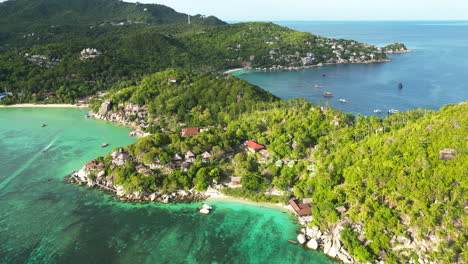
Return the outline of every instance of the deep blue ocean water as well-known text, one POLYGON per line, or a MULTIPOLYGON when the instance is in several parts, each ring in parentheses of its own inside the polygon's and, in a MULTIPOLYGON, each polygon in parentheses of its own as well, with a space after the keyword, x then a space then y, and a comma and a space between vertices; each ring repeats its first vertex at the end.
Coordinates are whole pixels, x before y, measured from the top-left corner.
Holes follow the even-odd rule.
POLYGON ((297 98, 304 98, 314 103, 327 103, 346 112, 359 113, 366 115, 372 115, 374 109, 380 109, 384 112, 390 109, 405 110, 417 108, 438 109, 447 103, 457 103, 468 99, 468 22, 433 21, 387 22, 277 22, 277 23, 297 30, 333 38, 353 39, 362 42, 383 46, 396 42, 401 42, 415 52, 403 54, 388 55, 393 62, 370 64, 332 65, 296 71, 252 72, 238 76, 286 100, 297 98), (328 91, 334 94, 334 98, 326 99, 321 95, 323 91, 328 91), (396 87, 400 81, 405 86, 401 90, 396 87), (323 85, 323 89, 314 88, 315 83, 323 85), (342 105, 338 100, 342 98, 349 102, 342 105), (326 77, 321 76, 326 73, 326 77))

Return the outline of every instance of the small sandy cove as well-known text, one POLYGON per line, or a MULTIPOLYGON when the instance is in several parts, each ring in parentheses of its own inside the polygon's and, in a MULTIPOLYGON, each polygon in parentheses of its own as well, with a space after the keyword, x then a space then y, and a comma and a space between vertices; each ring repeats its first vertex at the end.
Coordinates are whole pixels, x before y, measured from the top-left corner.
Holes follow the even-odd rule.
POLYGON ((0 108, 28 108, 26 107, 35 108, 86 108, 89 106, 86 104, 75 105, 73 104, 14 104, 12 105, 0 105, 0 108))

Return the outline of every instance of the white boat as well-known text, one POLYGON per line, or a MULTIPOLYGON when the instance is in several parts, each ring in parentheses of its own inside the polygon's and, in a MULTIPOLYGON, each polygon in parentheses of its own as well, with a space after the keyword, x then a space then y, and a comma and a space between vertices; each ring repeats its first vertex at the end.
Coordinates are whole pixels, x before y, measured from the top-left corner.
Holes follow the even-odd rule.
POLYGON ((343 103, 347 103, 347 100, 345 99, 339 99, 339 102, 343 103))
POLYGON ((375 113, 379 113, 383 112, 379 109, 376 109, 372 111, 375 113))
POLYGON ((395 114, 399 112, 399 110, 394 109, 390 109, 389 111, 388 109, 388 114, 395 114))
POLYGON ((323 86, 319 84, 317 84, 313 86, 315 86, 315 88, 322 88, 323 86))

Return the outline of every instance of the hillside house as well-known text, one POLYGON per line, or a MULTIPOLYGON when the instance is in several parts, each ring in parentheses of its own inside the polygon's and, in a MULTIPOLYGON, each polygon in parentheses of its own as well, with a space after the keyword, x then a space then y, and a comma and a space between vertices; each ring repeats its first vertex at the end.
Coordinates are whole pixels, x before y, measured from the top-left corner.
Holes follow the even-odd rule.
POLYGON ((200 132, 198 127, 189 127, 185 128, 182 128, 181 136, 184 137, 190 137, 198 135, 200 132))
POLYGON ((185 154, 185 159, 186 161, 191 163, 195 162, 195 154, 193 152, 189 151, 185 154))
POLYGON ((247 141, 245 144, 245 145, 248 149, 250 151, 254 153, 259 151, 265 149, 265 146, 259 144, 253 141, 247 141))
POLYGON ((212 156, 209 152, 206 152, 202 153, 202 161, 206 163, 208 163, 211 156, 212 156))
POLYGON ((86 168, 93 170, 100 169, 102 169, 106 166, 102 163, 97 163, 97 161, 95 160, 93 160, 87 163, 86 164, 86 168))

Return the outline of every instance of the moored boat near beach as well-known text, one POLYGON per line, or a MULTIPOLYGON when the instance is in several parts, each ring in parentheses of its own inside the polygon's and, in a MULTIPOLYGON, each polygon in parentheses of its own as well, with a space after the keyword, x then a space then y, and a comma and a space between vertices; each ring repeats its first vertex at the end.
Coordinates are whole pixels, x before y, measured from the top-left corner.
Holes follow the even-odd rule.
POLYGON ((325 92, 321 94, 325 97, 333 97, 334 95, 330 92, 325 92))

